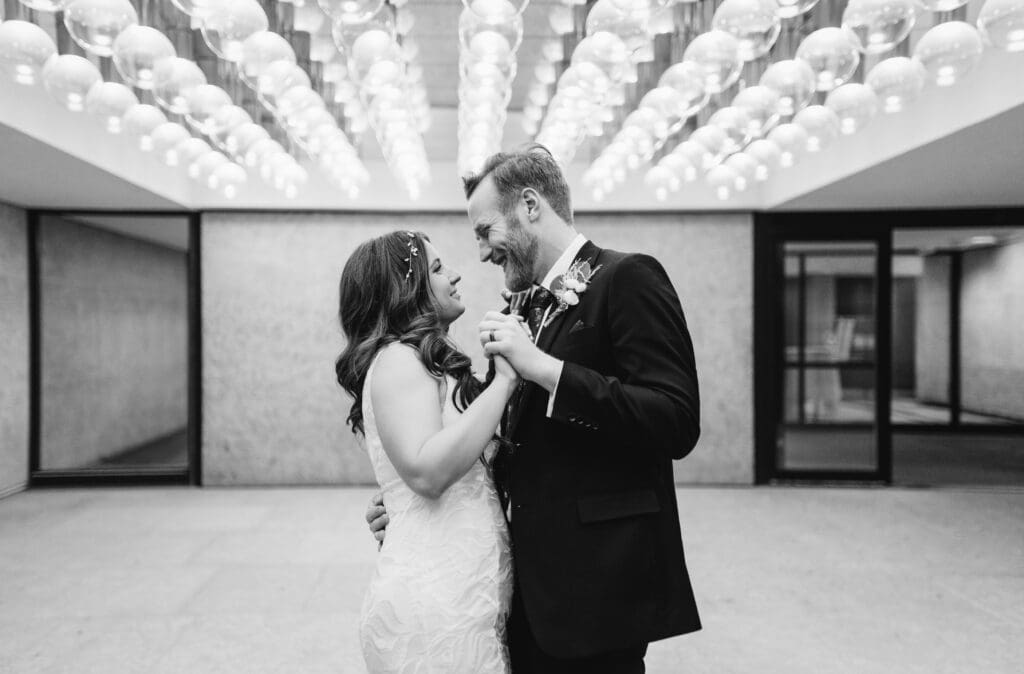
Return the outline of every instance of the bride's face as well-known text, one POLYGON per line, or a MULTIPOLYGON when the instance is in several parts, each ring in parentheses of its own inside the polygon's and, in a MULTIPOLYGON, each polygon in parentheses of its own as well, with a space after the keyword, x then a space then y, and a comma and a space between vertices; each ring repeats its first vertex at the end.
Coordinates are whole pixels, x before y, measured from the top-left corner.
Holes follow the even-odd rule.
POLYGON ((434 246, 428 240, 425 244, 428 264, 430 289, 440 318, 443 324, 449 325, 465 312, 465 307, 461 301, 461 296, 456 287, 461 278, 458 272, 444 264, 434 246))

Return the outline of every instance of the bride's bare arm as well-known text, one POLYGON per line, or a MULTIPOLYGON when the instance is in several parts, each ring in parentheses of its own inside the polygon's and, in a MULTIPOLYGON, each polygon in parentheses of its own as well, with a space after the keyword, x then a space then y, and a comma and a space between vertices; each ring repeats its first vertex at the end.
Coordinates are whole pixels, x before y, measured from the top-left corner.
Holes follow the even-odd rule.
POLYGON ((494 380, 452 424, 443 427, 438 395, 438 381, 424 367, 417 352, 405 345, 391 345, 382 352, 375 367, 370 392, 378 429, 384 449, 399 475, 414 492, 428 498, 438 498, 470 469, 494 434, 506 404, 516 385, 516 379, 510 368, 499 367, 494 380))

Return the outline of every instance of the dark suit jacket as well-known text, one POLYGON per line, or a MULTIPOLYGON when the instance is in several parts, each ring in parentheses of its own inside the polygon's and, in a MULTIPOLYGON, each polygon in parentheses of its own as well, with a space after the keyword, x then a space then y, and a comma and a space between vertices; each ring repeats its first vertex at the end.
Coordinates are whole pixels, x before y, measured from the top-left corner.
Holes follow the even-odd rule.
POLYGON ((588 242, 576 257, 600 267, 578 305, 568 308, 543 329, 537 345, 564 362, 551 419, 547 417, 548 392, 528 382, 505 431, 513 444, 505 485, 512 501, 511 530, 517 584, 528 621, 539 645, 551 656, 569 658, 584 657, 701 629, 685 563, 671 462, 691 452, 699 436, 699 398, 693 350, 680 302, 663 267, 651 256, 603 250, 588 242))

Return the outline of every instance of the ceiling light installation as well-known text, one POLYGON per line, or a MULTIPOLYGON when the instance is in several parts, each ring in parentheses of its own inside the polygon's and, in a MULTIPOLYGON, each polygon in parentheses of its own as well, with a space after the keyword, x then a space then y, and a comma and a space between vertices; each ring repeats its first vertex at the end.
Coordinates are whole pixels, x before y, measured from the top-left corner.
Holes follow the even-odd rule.
POLYGON ((422 69, 415 65, 416 45, 407 35, 411 26, 411 15, 406 15, 403 1, 400 8, 377 0, 318 0, 319 5, 333 20, 333 37, 339 51, 347 56, 348 75, 354 84, 360 106, 364 109, 391 172, 413 200, 418 199, 431 178, 430 168, 421 135, 429 129, 431 121, 429 104, 422 78, 422 69))
POLYGON ((459 17, 459 56, 458 171, 463 174, 480 171, 488 156, 500 150, 504 127, 507 117, 507 107, 512 94, 512 84, 517 72, 517 49, 522 41, 524 28, 522 14, 528 4, 528 0, 463 0, 464 8, 459 17))
POLYGON ((1024 53, 1024 0, 985 0, 975 22, 967 23, 967 0, 735 0, 692 2, 672 0, 599 0, 582 4, 568 0, 572 13, 553 10, 550 24, 562 37, 561 50, 551 48, 551 61, 539 64, 524 112, 524 129, 551 148, 562 163, 569 163, 586 142, 592 160, 582 176, 585 186, 598 201, 623 183, 631 171, 644 169, 646 186, 662 201, 691 181, 705 180, 722 200, 826 147, 838 137, 857 133, 879 115, 901 113, 926 87, 953 86, 971 73, 985 48, 1024 53))
POLYGON ((257 0, 141 0, 135 5, 126 0, 21 0, 20 14, 0 23, 0 69, 5 82, 44 87, 53 99, 71 111, 95 114, 108 132, 136 137, 139 147, 170 166, 179 166, 197 181, 231 198, 253 173, 289 197, 297 196, 311 169, 321 172, 344 193, 354 198, 369 177, 345 129, 356 127, 335 99, 339 55, 327 28, 329 53, 310 34, 295 28, 293 5, 270 2, 270 15, 257 0))

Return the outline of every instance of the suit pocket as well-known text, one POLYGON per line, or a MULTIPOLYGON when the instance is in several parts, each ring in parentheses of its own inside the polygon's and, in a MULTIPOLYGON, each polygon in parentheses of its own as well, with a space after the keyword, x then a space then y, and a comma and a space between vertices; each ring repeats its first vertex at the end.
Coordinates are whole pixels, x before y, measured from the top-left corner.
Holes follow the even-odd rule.
POLYGON ((592 367, 599 352, 600 336, 598 329, 594 327, 584 327, 560 336, 551 347, 551 353, 557 357, 562 357, 571 362, 592 367))
POLYGON ((655 490, 648 489, 579 498, 577 502, 577 507, 579 518, 582 523, 592 523, 660 512, 661 508, 655 490))

